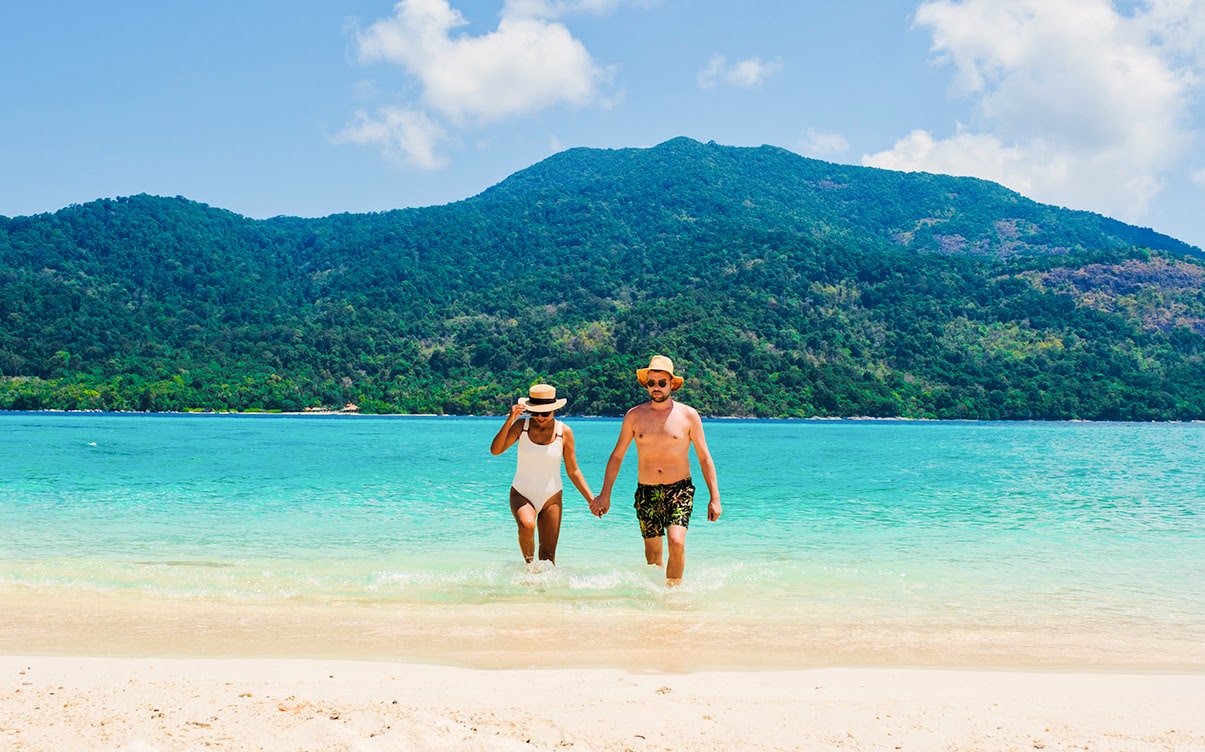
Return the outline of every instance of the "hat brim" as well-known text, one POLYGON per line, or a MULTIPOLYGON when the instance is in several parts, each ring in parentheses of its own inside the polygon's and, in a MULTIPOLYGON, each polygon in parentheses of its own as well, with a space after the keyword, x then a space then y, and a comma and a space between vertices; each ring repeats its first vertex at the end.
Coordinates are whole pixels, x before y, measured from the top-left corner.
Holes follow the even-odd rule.
MULTIPOLYGON (((641 368, 636 370, 636 375, 639 382, 642 386, 647 386, 648 374, 653 369, 647 368, 641 368)), ((676 391, 682 387, 684 383, 684 377, 673 375, 671 374, 672 379, 671 384, 672 391, 676 391)))
POLYGON ((527 411, 533 413, 552 412, 564 407, 567 403, 567 398, 561 398, 551 403, 531 405, 529 397, 522 397, 518 399, 518 404, 522 405, 527 411))

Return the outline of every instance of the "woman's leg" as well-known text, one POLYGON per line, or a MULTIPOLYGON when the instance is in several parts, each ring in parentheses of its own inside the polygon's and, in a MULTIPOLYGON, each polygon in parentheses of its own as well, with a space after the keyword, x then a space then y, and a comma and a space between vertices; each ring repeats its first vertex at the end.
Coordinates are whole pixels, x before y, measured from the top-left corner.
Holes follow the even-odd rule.
POLYGON ((510 504, 511 510, 517 524, 519 546, 525 561, 529 563, 533 561, 535 553, 535 532, 537 525, 537 516, 533 504, 512 487, 510 493, 510 504))
POLYGON ((539 544, 539 560, 555 563, 555 559, 562 517, 563 493, 557 492, 545 502, 538 516, 539 544))

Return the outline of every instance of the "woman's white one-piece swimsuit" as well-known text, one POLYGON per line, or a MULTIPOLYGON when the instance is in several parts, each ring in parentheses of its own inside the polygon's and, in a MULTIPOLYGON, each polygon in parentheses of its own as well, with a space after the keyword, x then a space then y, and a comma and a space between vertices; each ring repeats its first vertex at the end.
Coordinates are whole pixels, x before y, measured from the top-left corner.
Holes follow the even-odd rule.
POLYGON ((547 500, 562 490, 561 466, 563 455, 563 424, 559 421, 555 421, 555 433, 553 441, 546 445, 536 444, 529 437, 530 417, 525 421, 518 443, 518 461, 512 487, 532 504, 538 515, 547 500))

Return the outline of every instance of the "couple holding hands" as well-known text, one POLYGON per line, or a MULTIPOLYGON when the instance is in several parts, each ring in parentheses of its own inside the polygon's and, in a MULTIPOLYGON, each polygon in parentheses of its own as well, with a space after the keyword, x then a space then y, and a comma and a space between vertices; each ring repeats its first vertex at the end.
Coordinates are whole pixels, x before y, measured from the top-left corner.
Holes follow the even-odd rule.
POLYGON ((505 423, 491 442, 491 454, 498 455, 518 443, 517 471, 510 490, 510 507, 517 524, 520 549, 527 562, 534 560, 536 531, 539 537, 539 559, 554 562, 562 514, 561 462, 572 482, 589 504, 592 513, 600 517, 609 511, 611 492, 627 449, 635 441, 638 458, 638 483, 634 504, 643 539, 647 564, 665 567, 667 583, 675 586, 682 578, 685 562, 685 539, 693 504, 694 487, 691 480, 689 450, 693 446, 710 495, 708 520, 717 521, 722 511, 715 468, 706 443, 698 411, 671 398, 684 382, 669 357, 655 354, 647 368, 636 369, 637 380, 648 392, 649 400, 630 409, 624 416, 618 440, 608 460, 601 492, 594 497, 576 460, 573 431, 554 415, 568 400, 556 397, 555 387, 538 383, 511 408, 505 423), (663 563, 664 539, 668 539, 668 563, 663 563), (525 410, 531 417, 517 420, 525 410))

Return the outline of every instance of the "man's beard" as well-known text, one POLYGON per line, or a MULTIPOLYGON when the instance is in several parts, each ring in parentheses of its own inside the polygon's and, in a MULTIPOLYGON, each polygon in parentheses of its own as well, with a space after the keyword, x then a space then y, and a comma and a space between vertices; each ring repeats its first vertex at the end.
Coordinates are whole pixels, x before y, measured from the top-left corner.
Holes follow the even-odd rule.
POLYGON ((669 392, 665 392, 660 394, 660 396, 654 395, 650 395, 651 401, 655 403, 662 403, 670 399, 671 393, 669 392))

